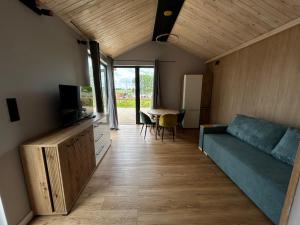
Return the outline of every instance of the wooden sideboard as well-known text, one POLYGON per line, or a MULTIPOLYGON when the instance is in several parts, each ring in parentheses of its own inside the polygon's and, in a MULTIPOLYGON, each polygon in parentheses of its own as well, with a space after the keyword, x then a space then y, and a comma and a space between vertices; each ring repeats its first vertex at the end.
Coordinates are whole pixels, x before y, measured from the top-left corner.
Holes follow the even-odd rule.
POLYGON ((96 118, 82 121, 74 125, 54 132, 36 139, 29 141, 22 145, 20 150, 24 173, 30 200, 33 211, 37 215, 68 214, 95 170, 96 166, 104 155, 110 145, 110 138, 108 124, 104 122, 108 118, 105 116, 99 116, 96 118), (106 145, 101 148, 101 157, 97 156, 99 152, 98 142, 104 143, 103 137, 106 137, 106 145))

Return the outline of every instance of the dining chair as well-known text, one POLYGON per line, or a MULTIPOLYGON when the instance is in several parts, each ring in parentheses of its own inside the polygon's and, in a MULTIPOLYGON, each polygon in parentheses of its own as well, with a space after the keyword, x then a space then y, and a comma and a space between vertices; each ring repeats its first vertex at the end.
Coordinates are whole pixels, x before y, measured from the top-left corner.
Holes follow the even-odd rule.
POLYGON ((179 112, 178 116, 177 117, 177 123, 179 128, 183 128, 183 121, 186 111, 185 109, 181 109, 179 112))
POLYGON ((173 142, 175 139, 175 131, 177 124, 177 115, 173 114, 166 114, 161 116, 160 115, 159 122, 159 126, 162 127, 162 142, 163 140, 164 134, 164 130, 165 128, 169 128, 172 129, 173 137, 173 142))
POLYGON ((142 124, 143 124, 141 129, 140 134, 142 133, 144 126, 146 126, 145 129, 144 139, 145 139, 147 131, 148 126, 150 126, 150 132, 152 128, 156 123, 153 121, 151 119, 148 115, 142 112, 140 112, 141 120, 142 124))

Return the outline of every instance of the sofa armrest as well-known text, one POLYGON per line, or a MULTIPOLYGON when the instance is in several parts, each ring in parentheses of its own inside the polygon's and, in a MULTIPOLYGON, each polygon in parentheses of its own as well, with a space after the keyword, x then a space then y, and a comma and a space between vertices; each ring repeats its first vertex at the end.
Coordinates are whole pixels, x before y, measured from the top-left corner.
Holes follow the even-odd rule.
POLYGON ((207 134, 219 134, 226 133, 227 127, 227 125, 225 124, 209 124, 207 125, 201 125, 200 128, 199 145, 199 149, 200 147, 203 151, 204 138, 204 135, 207 134))

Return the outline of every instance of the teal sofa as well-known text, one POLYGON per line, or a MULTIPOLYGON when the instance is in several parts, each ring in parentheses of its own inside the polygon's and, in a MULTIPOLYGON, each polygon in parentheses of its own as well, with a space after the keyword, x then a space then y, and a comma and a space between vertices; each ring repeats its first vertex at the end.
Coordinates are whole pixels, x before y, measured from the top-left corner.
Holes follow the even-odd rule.
POLYGON ((199 146, 232 180, 271 220, 274 224, 279 224, 280 217, 292 170, 293 159, 294 159, 300 139, 300 131, 292 128, 279 124, 243 115, 237 115, 229 125, 200 126, 200 135, 199 146), (287 134, 289 129, 293 135, 287 134))

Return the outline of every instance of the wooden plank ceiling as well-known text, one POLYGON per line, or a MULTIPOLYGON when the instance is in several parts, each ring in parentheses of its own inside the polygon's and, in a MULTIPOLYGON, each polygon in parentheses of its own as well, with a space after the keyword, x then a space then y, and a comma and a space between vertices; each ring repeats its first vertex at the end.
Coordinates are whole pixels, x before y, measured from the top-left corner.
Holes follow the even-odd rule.
POLYGON ((100 43, 101 51, 110 56, 115 57, 126 51, 147 41, 151 41, 153 32, 157 5, 157 0, 63 0, 40 0, 41 3, 45 5, 69 25, 74 25, 84 34, 89 38, 96 40, 100 43))
POLYGON ((300 0, 185 0, 184 4, 171 33, 179 35, 179 41, 172 43, 204 59, 209 59, 228 51, 242 44, 283 25, 292 20, 300 17, 300 0))
MULTIPOLYGON (((203 59, 209 59, 235 48, 240 45, 271 31, 295 19, 300 17, 300 0, 185 0, 185 1, 171 33, 178 35, 179 39, 175 41, 170 38, 169 42, 194 54, 203 59)), ((115 57, 128 50, 152 39, 154 27, 157 5, 157 0, 49 0, 39 0, 67 23, 74 24, 78 28, 88 37, 97 40, 100 44, 102 51, 107 54, 115 57)))

